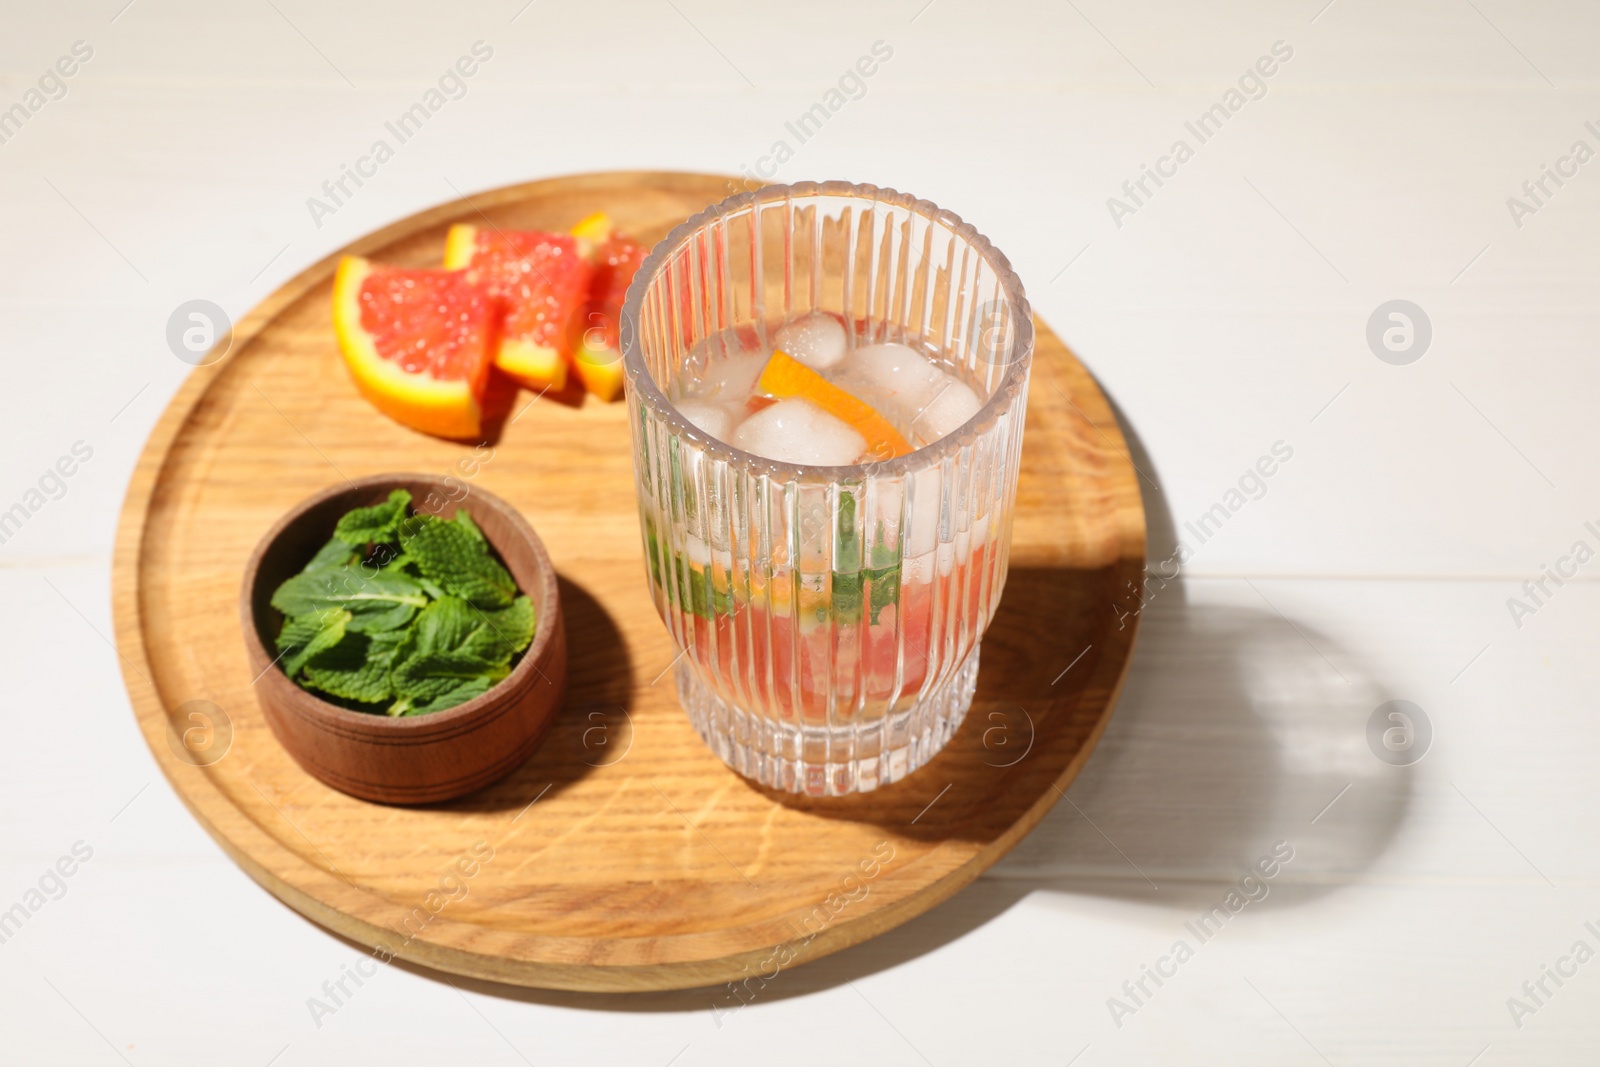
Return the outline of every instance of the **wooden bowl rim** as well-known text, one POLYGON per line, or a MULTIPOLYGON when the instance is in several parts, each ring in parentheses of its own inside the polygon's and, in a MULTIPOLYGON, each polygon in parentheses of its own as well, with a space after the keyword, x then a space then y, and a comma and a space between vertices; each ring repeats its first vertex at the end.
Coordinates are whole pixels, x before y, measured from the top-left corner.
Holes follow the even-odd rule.
MULTIPOLYGON (((282 673, 257 627, 253 606, 254 592, 265 555, 290 527, 316 507, 342 495, 421 484, 440 489, 450 488, 442 477, 420 473, 400 472, 367 476, 326 487, 295 504, 280 517, 255 546, 245 567, 240 596, 241 621, 248 654, 256 664, 266 664, 264 680, 286 704, 284 710, 314 720, 333 733, 354 734, 435 732, 456 734, 510 709, 513 698, 531 689, 538 664, 545 657, 560 620, 559 587, 550 557, 530 523, 503 499, 481 487, 470 487, 466 498, 456 504, 458 509, 474 498, 507 520, 513 532, 532 552, 544 606, 537 612, 535 637, 509 675, 484 693, 460 705, 427 715, 394 717, 355 711, 326 701, 282 673)), ((490 543, 504 560, 505 554, 490 538, 490 543)), ((531 597, 533 590, 519 589, 531 597)))

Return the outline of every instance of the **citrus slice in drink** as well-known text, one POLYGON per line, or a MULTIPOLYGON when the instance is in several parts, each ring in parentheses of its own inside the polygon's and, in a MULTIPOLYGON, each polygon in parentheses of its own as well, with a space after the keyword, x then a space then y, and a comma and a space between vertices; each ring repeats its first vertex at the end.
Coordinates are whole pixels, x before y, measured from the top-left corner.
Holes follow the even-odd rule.
POLYGON ((574 348, 574 369, 590 393, 605 401, 613 400, 622 390, 623 370, 619 343, 621 310, 627 290, 647 251, 632 238, 615 230, 609 219, 601 214, 584 219, 574 230, 581 241, 592 248, 590 255, 591 278, 587 302, 576 328, 577 338, 574 348))
POLYGON ((908 454, 913 448, 883 415, 870 405, 824 378, 815 371, 776 348, 756 384, 757 393, 780 399, 803 398, 854 428, 866 439, 868 458, 881 460, 908 454))
POLYGON ((486 422, 498 415, 511 393, 492 381, 492 355, 497 329, 498 310, 494 297, 456 271, 383 267, 360 257, 346 257, 339 264, 333 290, 333 319, 340 350, 360 392, 379 410, 415 430, 447 438, 474 440, 482 438, 486 422))
POLYGON ((444 268, 464 270, 467 280, 482 285, 503 304, 504 317, 494 358, 497 367, 525 386, 535 389, 560 389, 565 385, 572 323, 587 295, 590 268, 580 252, 578 240, 570 235, 458 224, 451 227, 447 239, 444 268))

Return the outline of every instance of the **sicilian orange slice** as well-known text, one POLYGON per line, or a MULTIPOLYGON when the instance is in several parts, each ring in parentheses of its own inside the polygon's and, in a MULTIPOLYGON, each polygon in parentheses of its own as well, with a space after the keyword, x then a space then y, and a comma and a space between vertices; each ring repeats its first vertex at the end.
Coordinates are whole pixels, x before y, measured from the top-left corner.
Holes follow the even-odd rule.
POLYGON ((498 309, 492 296, 454 271, 382 267, 360 257, 343 257, 338 268, 333 289, 333 319, 340 350, 359 390, 374 406, 400 423, 423 432, 453 439, 479 439, 509 393, 496 388, 491 378, 498 309))
POLYGON ((587 216, 572 227, 568 232, 578 241, 580 253, 586 258, 590 257, 595 247, 609 239, 615 231, 614 223, 605 212, 596 212, 587 216))
POLYGON ((588 292, 590 269, 574 236, 457 224, 448 232, 444 267, 463 270, 468 281, 482 285, 504 304, 504 317, 494 358, 495 365, 522 384, 535 389, 564 387, 574 321, 588 292))
POLYGON ((820 374, 779 350, 774 350, 756 385, 757 392, 775 398, 802 397, 856 429, 867 440, 867 455, 875 459, 886 459, 908 454, 913 448, 885 417, 865 402, 823 378, 820 374))
POLYGON ((591 278, 587 302, 579 319, 575 324, 574 369, 590 393, 605 401, 613 400, 623 388, 623 369, 619 343, 621 310, 627 290, 647 251, 633 238, 615 231, 610 219, 603 214, 595 214, 582 221, 571 231, 581 246, 589 248, 591 278))

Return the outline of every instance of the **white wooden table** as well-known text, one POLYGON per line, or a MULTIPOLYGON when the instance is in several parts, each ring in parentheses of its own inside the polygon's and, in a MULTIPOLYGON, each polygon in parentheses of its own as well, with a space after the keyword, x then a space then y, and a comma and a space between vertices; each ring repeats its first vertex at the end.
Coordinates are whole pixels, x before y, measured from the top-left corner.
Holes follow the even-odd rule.
POLYGON ((1495 0, 979 4, 969 0, 747 6, 726 0, 525 0, 409 6, 149 0, 27 6, 11 0, 0 33, 0 121, 0 357, 5 363, 0 506, 28 512, 0 548, 0 672, 7 743, 0 747, 0 911, 24 905, 0 949, 1 1059, 13 1063, 302 1065, 323 1063, 934 1064, 1579 1064, 1600 1052, 1600 965, 1574 946, 1600 951, 1599 561, 1561 558, 1600 550, 1595 286, 1600 276, 1600 164, 1572 148, 1600 151, 1599 6, 1495 0), (392 966, 317 1026, 306 1003, 360 951, 298 917, 237 870, 177 803, 136 732, 107 635, 113 522, 139 446, 186 372, 164 339, 175 306, 206 297, 237 317, 297 270, 365 231, 458 194, 567 171, 647 167, 873 181, 924 195, 973 221, 1013 257, 1039 313, 1076 348, 1124 412, 1146 483, 1155 564, 1187 544, 1181 578, 1155 589, 1123 703, 1072 794, 1014 854, 948 905, 882 938, 784 976, 768 996, 729 1016, 704 991, 621 1000, 493 989, 392 966), (479 40, 493 52, 426 126, 329 213, 306 206, 479 40), (1368 744, 1368 719, 1390 699, 1422 708, 1432 740, 1412 764, 1368 744), (878 43, 890 53, 803 142, 789 129, 878 43), (1421 319, 1379 321, 1402 351, 1368 345, 1368 318, 1394 299, 1420 307, 1432 338, 1418 359, 1421 319), (1197 926, 1274 846, 1293 856, 1235 900, 1262 898, 1197 926), (1246 473, 1275 447, 1293 454, 1258 483, 1246 473))

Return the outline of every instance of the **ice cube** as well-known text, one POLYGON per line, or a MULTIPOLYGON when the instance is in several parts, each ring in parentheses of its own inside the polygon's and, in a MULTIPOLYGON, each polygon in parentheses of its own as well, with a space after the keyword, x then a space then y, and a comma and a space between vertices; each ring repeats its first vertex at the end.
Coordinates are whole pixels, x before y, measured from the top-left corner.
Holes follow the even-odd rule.
POLYGON ((766 458, 788 463, 831 466, 855 463, 866 449, 865 438, 848 424, 804 399, 792 398, 779 401, 746 418, 734 431, 730 440, 735 447, 766 458))
MULTIPOLYGON (((940 467, 934 466, 919 471, 909 479, 910 485, 909 529, 901 531, 902 542, 909 557, 930 559, 940 539, 945 488, 940 467)), ((931 580, 931 570, 926 573, 931 580)))
POLYGON ((708 365, 692 379, 683 382, 681 393, 684 397, 690 399, 742 402, 753 390, 768 360, 767 354, 759 352, 743 352, 727 357, 713 358, 708 365))
POLYGON ((964 383, 945 373, 945 385, 916 419, 912 427, 914 435, 924 444, 933 442, 956 430, 978 412, 981 405, 974 391, 964 383))
POLYGON ((696 400, 685 400, 677 402, 676 408, 691 423, 712 437, 721 440, 726 440, 733 428, 735 420, 733 412, 721 404, 696 400))
POLYGON ((909 346, 896 343, 882 343, 862 346, 831 375, 833 381, 893 420, 905 424, 913 422, 936 396, 947 377, 942 370, 909 346))
POLYGON ((825 371, 840 363, 846 355, 846 337, 843 325, 833 316, 821 311, 816 311, 789 322, 776 332, 774 346, 799 362, 817 371, 825 371))

